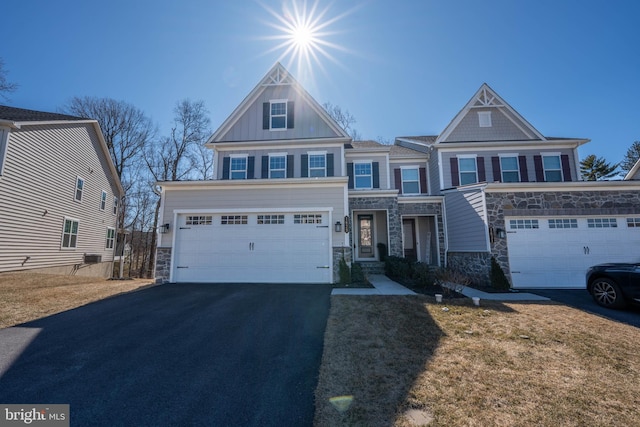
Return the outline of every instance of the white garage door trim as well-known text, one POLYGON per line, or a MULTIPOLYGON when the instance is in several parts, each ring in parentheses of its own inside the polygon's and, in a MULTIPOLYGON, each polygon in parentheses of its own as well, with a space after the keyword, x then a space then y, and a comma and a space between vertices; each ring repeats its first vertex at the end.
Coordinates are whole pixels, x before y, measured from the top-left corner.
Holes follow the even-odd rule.
MULTIPOLYGON (((252 271, 256 272, 249 274, 252 270, 250 268, 243 271, 244 275, 238 275, 247 279, 236 279, 235 274, 230 277, 227 271, 227 276, 228 280, 212 278, 211 282, 296 282, 331 283, 333 276, 333 264, 332 259, 333 255, 332 244, 332 216, 333 208, 329 207, 299 207, 295 208, 271 208, 221 209, 186 209, 174 210, 173 224, 174 230, 172 238, 172 249, 171 258, 170 281, 174 282, 178 280, 183 281, 177 273, 178 265, 178 255, 182 256, 180 247, 179 236, 181 225, 181 221, 189 215, 211 215, 219 221, 222 215, 240 215, 238 214, 248 215, 250 224, 254 232, 256 224, 250 223, 256 220, 257 215, 282 214, 306 214, 310 213, 321 214, 326 218, 326 223, 316 227, 321 227, 324 232, 318 235, 314 232, 316 239, 320 238, 324 242, 322 246, 326 246, 326 251, 323 255, 322 252, 315 251, 316 260, 320 256, 322 267, 316 265, 316 268, 322 268, 323 271, 316 270, 317 274, 309 274, 307 269, 304 270, 304 277, 301 277, 302 273, 302 267, 298 264, 298 269, 292 264, 290 270, 294 276, 287 277, 283 274, 282 279, 275 279, 264 272, 269 270, 274 264, 263 258, 273 257, 273 251, 266 253, 263 251, 255 251, 256 257, 253 262, 264 264, 261 268, 259 273, 257 268, 252 271), (313 279, 322 277, 320 281, 313 279), (292 279, 295 275, 296 279, 292 279)), ((270 235, 274 239, 282 238, 279 233, 274 233, 275 229, 269 228, 265 228, 265 235, 252 234, 250 240, 254 240, 258 243, 258 248, 264 248, 269 241, 259 241, 270 235)), ((281 227, 280 223, 267 225, 264 227, 281 227)), ((286 258, 289 262, 297 260, 292 258, 288 257, 286 258)), ((295 227, 293 224, 289 223, 289 227, 295 227)), ((235 242, 231 239, 229 239, 230 244, 235 242)), ((215 233, 214 229, 207 232, 215 233)), ((284 265, 280 265, 280 269, 284 268, 284 265)), ((246 230, 251 233, 251 228, 246 230)), ((242 238, 247 238, 241 234, 242 238)), ((223 265, 221 270, 225 270, 223 265)), ((283 231, 287 230, 277 229, 283 231)))
POLYGON ((585 288, 585 275, 589 266, 607 262, 624 262, 637 261, 640 256, 640 217, 636 215, 600 215, 598 216, 557 216, 535 217, 505 217, 510 272, 514 288, 585 288), (628 219, 637 221, 629 225, 628 219), (615 218, 615 228, 610 220, 615 218))

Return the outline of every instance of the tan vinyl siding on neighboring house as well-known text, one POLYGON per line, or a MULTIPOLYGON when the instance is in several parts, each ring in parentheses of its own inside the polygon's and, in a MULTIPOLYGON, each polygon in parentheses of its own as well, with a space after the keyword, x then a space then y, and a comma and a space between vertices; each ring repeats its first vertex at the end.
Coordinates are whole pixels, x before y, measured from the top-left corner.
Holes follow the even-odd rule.
POLYGON ((452 191, 445 193, 446 216, 448 239, 449 245, 448 250, 452 252, 480 252, 488 250, 487 245, 486 206, 484 192, 480 189, 472 189, 464 191, 452 191))
POLYGON ((468 113, 446 139, 445 142, 485 141, 529 140, 533 138, 526 134, 507 117, 507 113, 495 108, 479 108, 477 109, 473 108, 468 113), (478 111, 490 111, 492 124, 491 127, 479 127, 478 111))
POLYGON ((299 96, 298 92, 288 85, 266 87, 265 90, 220 141, 246 141, 269 140, 296 139, 341 137, 327 125, 324 119, 313 110, 303 97, 299 96), (263 129, 263 103, 272 100, 283 100, 294 101, 294 129, 276 130, 263 129))
MULTIPOLYGON (((163 221, 170 224, 170 232, 161 235, 160 247, 171 247, 174 215, 174 210, 186 211, 204 209, 239 211, 243 209, 258 209, 262 212, 268 213, 272 209, 327 208, 333 208, 333 222, 342 221, 346 214, 344 210, 346 184, 338 186, 314 187, 300 185, 294 188, 290 187, 274 188, 235 188, 184 190, 172 189, 165 190, 164 208, 162 213, 163 221)), ((339 244, 344 233, 334 233, 334 243, 339 244)))
POLYGON ((72 124, 30 126, 23 124, 21 129, 11 131, 3 176, 0 180, 0 270, 5 271, 82 264, 84 253, 101 255, 103 262, 113 260, 113 251, 106 248, 106 235, 108 227, 116 228, 116 217, 112 211, 113 197, 119 196, 117 186, 108 176, 109 167, 92 124, 72 124), (79 221, 77 249, 62 249, 61 244, 65 217, 79 221), (81 203, 74 200, 76 181, 77 176, 84 178, 84 189, 81 203), (107 192, 107 208, 101 212, 100 205, 102 190, 107 192))

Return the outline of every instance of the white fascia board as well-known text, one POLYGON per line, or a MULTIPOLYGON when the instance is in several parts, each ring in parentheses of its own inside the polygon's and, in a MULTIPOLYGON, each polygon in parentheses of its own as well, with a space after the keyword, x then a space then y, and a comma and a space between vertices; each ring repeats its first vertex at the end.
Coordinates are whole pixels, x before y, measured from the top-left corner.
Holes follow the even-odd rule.
POLYGON ((0 119, 0 127, 4 127, 12 129, 19 129, 20 127, 20 125, 15 122, 10 120, 0 119))
POLYGON ((164 191, 200 190, 235 189, 239 191, 247 189, 278 188, 276 189, 307 187, 311 188, 316 187, 345 187, 348 183, 348 177, 324 177, 322 178, 298 178, 276 179, 255 179, 233 180, 182 181, 173 181, 157 182, 154 184, 162 187, 164 191))
POLYGON ((640 168, 640 159, 638 159, 629 172, 625 175, 624 180, 631 180, 632 177, 637 173, 640 168))
POLYGON ((476 142, 461 142, 443 143, 439 144, 437 148, 438 152, 481 151, 503 150, 510 149, 508 150, 520 151, 525 149, 538 150, 561 149, 574 149, 590 141, 589 139, 571 139, 567 140, 526 141, 498 141, 476 142))
POLYGON ((246 141, 227 142, 209 143, 205 144, 206 147, 220 152, 237 150, 240 148, 273 149, 289 148, 293 149, 298 148, 307 148, 311 146, 336 147, 344 146, 344 144, 349 142, 349 139, 341 138, 323 138, 319 139, 312 139, 276 140, 246 141))
POLYGON ((301 212, 325 212, 332 213, 334 209, 333 207, 296 207, 265 208, 243 208, 221 209, 199 208, 201 209, 173 209, 174 214, 204 214, 211 213, 209 214, 232 213, 278 213, 301 212))
POLYGON ((536 192, 563 191, 567 192, 576 191, 623 191, 625 190, 636 191, 640 190, 640 181, 573 181, 569 182, 543 183, 528 182, 530 183, 492 183, 486 184, 486 191, 496 193, 519 192, 536 192))
POLYGON ((398 197, 398 190, 356 190, 350 189, 348 193, 349 198, 370 198, 391 197, 398 197))
POLYGON ((398 196, 398 204, 409 203, 437 203, 442 204, 444 201, 444 196, 398 196))

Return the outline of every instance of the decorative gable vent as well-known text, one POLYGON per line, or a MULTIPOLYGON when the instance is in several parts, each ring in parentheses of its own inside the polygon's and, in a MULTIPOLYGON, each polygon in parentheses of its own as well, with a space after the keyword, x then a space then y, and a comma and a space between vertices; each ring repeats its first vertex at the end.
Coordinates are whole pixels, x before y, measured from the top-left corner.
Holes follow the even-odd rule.
POLYGON ((265 86, 286 85, 291 85, 293 82, 288 72, 280 67, 276 67, 273 71, 267 78, 264 84, 265 86))

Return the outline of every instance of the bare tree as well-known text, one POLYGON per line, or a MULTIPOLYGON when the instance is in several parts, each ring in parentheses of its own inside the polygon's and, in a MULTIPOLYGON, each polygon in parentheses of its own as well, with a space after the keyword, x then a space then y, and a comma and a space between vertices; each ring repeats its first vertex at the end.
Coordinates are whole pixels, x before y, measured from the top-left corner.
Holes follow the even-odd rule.
POLYGON ((329 102, 325 102, 322 106, 333 120, 337 122, 351 137, 354 140, 358 140, 362 139, 361 135, 353 126, 356 122, 355 117, 347 110, 342 110, 341 106, 334 105, 329 102))
POLYGON ((4 62, 0 57, 0 97, 5 100, 10 100, 6 95, 8 93, 14 92, 18 86, 16 83, 11 82, 7 80, 7 76, 8 72, 5 67, 4 62))
MULTIPOLYGON (((174 125, 169 136, 161 139, 156 147, 150 148, 144 157, 151 175, 156 182, 190 179, 205 179, 207 168, 202 166, 209 160, 200 154, 200 150, 210 133, 208 112, 203 101, 191 101, 186 99, 178 102, 174 110, 174 125)), ((152 269, 155 262, 155 248, 158 241, 155 232, 152 237, 152 246, 149 268, 152 269)), ((160 205, 160 198, 156 203, 153 228, 157 230, 160 205)), ((147 273, 152 276, 152 270, 147 273)))

